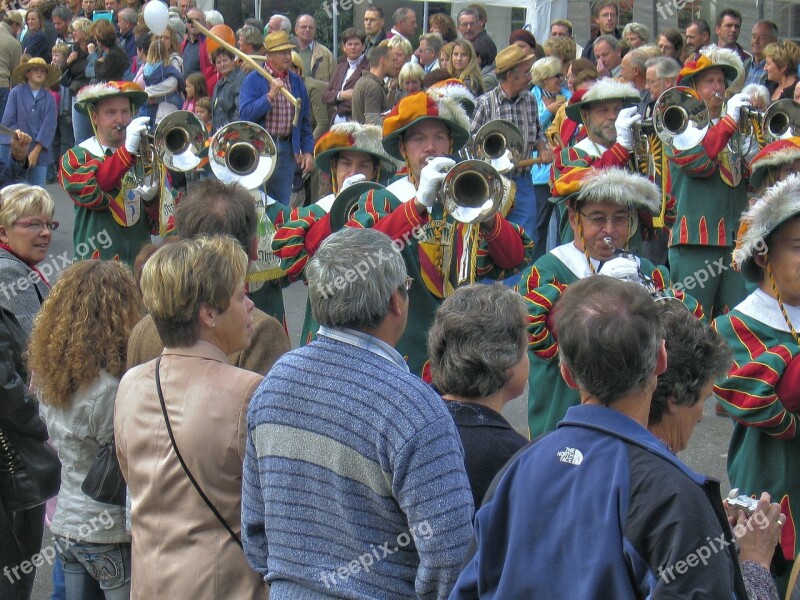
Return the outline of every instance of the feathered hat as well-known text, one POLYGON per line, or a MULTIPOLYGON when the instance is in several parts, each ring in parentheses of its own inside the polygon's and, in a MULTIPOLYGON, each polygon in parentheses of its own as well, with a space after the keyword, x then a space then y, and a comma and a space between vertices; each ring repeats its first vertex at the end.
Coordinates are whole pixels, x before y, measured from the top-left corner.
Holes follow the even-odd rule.
POLYGON ((330 176, 331 172, 331 161, 340 151, 353 151, 366 153, 379 161, 381 170, 381 178, 385 179, 392 176, 396 170, 396 164, 387 154, 382 145, 382 133, 379 127, 372 125, 365 125, 355 122, 348 122, 334 125, 318 139, 314 149, 315 162, 318 168, 330 176))
POLYGON ((444 97, 448 97, 457 100, 464 109, 469 117, 473 115, 475 111, 477 103, 475 96, 465 84, 461 80, 454 78, 448 78, 448 79, 437 82, 430 86, 428 90, 436 93, 444 97))
POLYGON ((681 70, 677 81, 678 85, 689 86, 695 83, 697 75, 713 68, 719 68, 723 71, 728 91, 735 93, 742 89, 745 75, 743 63, 741 59, 735 51, 712 44, 700 50, 701 56, 696 60, 687 61, 681 70))
POLYGON ((800 175, 792 174, 784 180, 769 188, 764 194, 742 217, 739 228, 736 245, 732 257, 734 266, 750 281, 760 282, 762 278, 761 270, 755 263, 754 257, 758 253, 762 253, 767 249, 765 239, 781 225, 800 213, 800 175))
POLYGON ((633 209, 643 209, 657 215, 661 208, 661 194, 657 186, 644 176, 616 167, 602 169, 588 167, 574 169, 566 176, 559 178, 555 187, 560 195, 550 198, 553 203, 566 202, 573 206, 585 203, 609 202, 633 209))
POLYGON ((399 160, 406 161, 399 149, 399 143, 402 133, 412 126, 423 121, 433 119, 444 123, 451 133, 453 140, 452 152, 456 153, 466 144, 470 136, 469 132, 470 124, 465 111, 458 101, 453 98, 429 91, 415 93, 401 99, 392 109, 383 121, 383 147, 389 155, 399 160))
POLYGON ((621 82, 611 78, 603 78, 599 80, 576 100, 574 96, 565 110, 567 117, 578 123, 582 123, 581 109, 597 102, 605 102, 617 100, 622 101, 623 107, 636 106, 641 100, 640 94, 633 84, 628 82, 621 82))
POLYGON ((143 105, 148 99, 147 93, 137 84, 133 82, 121 81, 112 81, 108 82, 89 85, 80 89, 76 98, 76 108, 83 114, 88 115, 90 107, 95 105, 102 100, 114 97, 125 97, 129 99, 135 107, 143 105))
POLYGON ((757 153, 750 163, 751 174, 750 183, 755 189, 759 189, 763 184, 766 177, 770 169, 791 163, 796 160, 800 159, 800 137, 792 137, 785 139, 777 140, 767 145, 757 153))

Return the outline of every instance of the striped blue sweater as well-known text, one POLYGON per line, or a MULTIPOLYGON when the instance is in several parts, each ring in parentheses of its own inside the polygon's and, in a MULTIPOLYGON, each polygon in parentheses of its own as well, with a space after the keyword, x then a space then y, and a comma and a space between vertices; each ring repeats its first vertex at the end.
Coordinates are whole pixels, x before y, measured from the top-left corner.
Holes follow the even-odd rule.
POLYGON ((348 598, 447 598, 471 538, 472 499, 457 430, 441 398, 419 379, 372 351, 321 335, 315 342, 284 355, 270 371, 252 399, 248 413, 248 441, 243 476, 242 531, 247 560, 271 583, 271 600, 335 597, 348 598))

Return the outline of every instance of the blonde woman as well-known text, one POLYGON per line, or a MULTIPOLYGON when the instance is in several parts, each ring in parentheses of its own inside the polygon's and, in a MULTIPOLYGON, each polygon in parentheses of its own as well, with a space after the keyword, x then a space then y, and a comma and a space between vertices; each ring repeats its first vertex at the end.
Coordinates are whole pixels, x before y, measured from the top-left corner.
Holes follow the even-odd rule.
POLYGON ((422 84, 425 74, 424 70, 419 64, 409 62, 404 65, 400 71, 398 78, 399 87, 402 91, 403 97, 422 90, 422 84))
POLYGON ((452 76, 457 78, 463 82, 477 98, 484 93, 485 89, 483 81, 483 77, 473 45, 467 39, 457 39, 453 44, 453 48, 450 63, 450 72, 452 76))
POLYGON ((778 85, 771 95, 771 101, 787 98, 793 99, 795 87, 798 81, 797 69, 800 62, 800 46, 789 40, 783 40, 776 43, 771 43, 766 46, 764 53, 766 62, 765 69, 768 81, 774 82, 778 85))
MULTIPOLYGON (((41 187, 24 184, 14 184, 3 189, 0 207, 0 291, 0 305, 15 315, 27 337, 31 334, 34 319, 50 289, 46 276, 37 269, 37 265, 46 259, 53 234, 60 224, 53 220, 54 202, 49 193, 41 187)), ((48 265, 48 274, 52 274, 52 265, 48 265)))
POLYGON ((143 315, 142 301, 135 282, 127 267, 117 262, 92 260, 74 263, 64 272, 45 301, 35 323, 29 346, 28 364, 33 386, 42 404, 42 412, 52 441, 62 462, 61 485, 51 527, 65 575, 66 595, 70 600, 103 597, 107 600, 126 600, 130 594, 131 537, 125 528, 125 509, 121 506, 98 503, 84 494, 80 488, 101 446, 114 438, 113 422, 117 387, 125 368, 127 343, 130 332, 143 315))
POLYGON ((443 69, 451 73, 451 59, 454 46, 454 42, 448 42, 443 45, 440 51, 439 60, 439 68, 443 69))

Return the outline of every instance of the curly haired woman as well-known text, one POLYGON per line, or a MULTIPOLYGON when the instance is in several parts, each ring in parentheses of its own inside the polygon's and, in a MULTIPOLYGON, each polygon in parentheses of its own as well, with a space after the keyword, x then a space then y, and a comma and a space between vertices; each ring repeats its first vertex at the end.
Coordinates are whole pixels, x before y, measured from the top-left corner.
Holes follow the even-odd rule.
POLYGON ((95 598, 102 593, 106 600, 128 599, 130 594, 130 535, 125 529, 125 507, 97 503, 81 492, 81 485, 94 461, 99 448, 113 439, 114 403, 119 379, 125 370, 127 341, 131 330, 143 315, 143 304, 136 284, 129 270, 119 263, 102 261, 81 261, 70 266, 52 289, 35 321, 29 345, 29 366, 34 386, 42 403, 42 413, 62 464, 62 482, 51 530, 55 537, 65 575, 67 599, 95 598))

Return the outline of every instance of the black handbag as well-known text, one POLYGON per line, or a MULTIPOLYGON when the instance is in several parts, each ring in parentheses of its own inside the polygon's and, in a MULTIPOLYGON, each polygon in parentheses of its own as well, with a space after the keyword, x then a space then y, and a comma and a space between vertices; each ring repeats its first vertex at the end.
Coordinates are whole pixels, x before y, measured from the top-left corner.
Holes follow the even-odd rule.
POLYGON ((126 485, 119 464, 116 452, 115 440, 108 443, 101 446, 97 453, 95 461, 89 470, 81 486, 83 493, 97 502, 121 506, 126 506, 126 485))
POLYGON ((6 509, 11 512, 27 510, 40 505, 58 494, 60 486, 61 464, 54 448, 45 441, 38 439, 9 434, 0 427, 0 496, 6 509))

